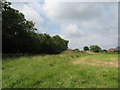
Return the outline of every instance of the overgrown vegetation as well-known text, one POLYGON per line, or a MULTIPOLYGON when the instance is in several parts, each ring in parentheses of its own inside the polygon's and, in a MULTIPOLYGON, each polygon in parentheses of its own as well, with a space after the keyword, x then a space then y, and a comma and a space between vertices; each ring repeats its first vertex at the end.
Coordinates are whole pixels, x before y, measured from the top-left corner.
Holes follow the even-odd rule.
POLYGON ((89 50, 89 47, 88 46, 84 46, 83 49, 85 51, 89 50))
POLYGON ((102 51, 101 47, 97 45, 91 45, 90 47, 86 46, 83 47, 84 52, 85 51, 89 50, 94 52, 98 52, 97 53, 101 51, 102 51))
POLYGON ((39 56, 41 55, 35 56, 25 56, 17 58, 7 58, 3 60, 2 73, 3 78, 2 79, 2 84, 3 88, 118 88, 118 66, 117 62, 118 58, 118 54, 108 54, 98 53, 100 54, 95 54, 91 55, 85 54, 81 56, 82 55, 66 55, 62 54, 56 55, 47 55, 39 56))
POLYGON ((3 88, 117 88, 118 86, 118 68, 117 63, 118 55, 116 51, 114 54, 112 52, 102 53, 92 53, 95 52, 100 52, 101 48, 97 45, 93 45, 89 47, 87 46, 84 47, 84 51, 80 51, 79 49, 73 49, 75 50, 68 49, 67 51, 68 45, 68 41, 61 38, 60 36, 56 35, 51 37, 49 34, 35 33, 36 30, 34 22, 26 20, 23 14, 17 10, 10 7, 11 3, 7 2, 2 2, 2 25, 3 23, 2 32, 2 51, 5 58, 3 58, 2 73, 2 84, 3 88), (56 55, 47 55, 49 54, 58 54, 56 55), (87 50, 91 50, 92 51, 87 51, 87 50), (62 53, 60 54, 57 53, 62 53))
POLYGON ((96 45, 91 45, 90 48, 91 51, 95 52, 99 52, 103 49, 101 49, 100 46, 96 45))
POLYGON ((3 53, 35 53, 40 53, 55 54, 59 53, 67 49, 68 47, 68 41, 63 39, 59 36, 57 35, 52 37, 48 34, 43 34, 35 33, 35 30, 38 30, 35 28, 35 24, 31 21, 26 20, 23 14, 17 10, 10 7, 11 3, 7 2, 2 2, 2 25, 3 23, 2 32, 2 49, 3 53))

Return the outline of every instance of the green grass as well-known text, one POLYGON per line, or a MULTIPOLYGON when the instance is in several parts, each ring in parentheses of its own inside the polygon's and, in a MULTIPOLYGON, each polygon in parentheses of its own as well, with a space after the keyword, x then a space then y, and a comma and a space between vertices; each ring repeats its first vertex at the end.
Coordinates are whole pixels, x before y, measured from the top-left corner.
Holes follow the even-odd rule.
POLYGON ((93 55, 84 55, 80 56, 72 55, 52 55, 38 56, 40 55, 34 56, 27 56, 16 58, 7 58, 3 60, 2 71, 2 84, 3 88, 117 88, 118 86, 118 72, 117 61, 118 55, 116 54, 95 54, 93 55))

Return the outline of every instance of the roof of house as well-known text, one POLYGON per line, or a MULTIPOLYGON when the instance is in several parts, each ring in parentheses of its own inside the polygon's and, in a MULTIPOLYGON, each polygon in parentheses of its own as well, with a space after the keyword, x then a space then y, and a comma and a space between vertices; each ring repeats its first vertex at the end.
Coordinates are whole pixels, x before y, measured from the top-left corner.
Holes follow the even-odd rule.
POLYGON ((116 51, 116 49, 115 48, 111 48, 106 51, 116 51))

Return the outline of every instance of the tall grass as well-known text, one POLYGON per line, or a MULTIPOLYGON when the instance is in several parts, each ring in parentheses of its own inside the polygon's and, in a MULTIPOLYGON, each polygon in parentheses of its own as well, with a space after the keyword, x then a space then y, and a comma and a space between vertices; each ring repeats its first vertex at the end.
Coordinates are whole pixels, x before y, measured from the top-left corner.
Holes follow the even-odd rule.
POLYGON ((3 88, 117 88, 118 86, 118 67, 111 66, 106 64, 107 65, 100 65, 106 62, 118 63, 116 61, 118 57, 117 58, 117 54, 101 54, 103 53, 99 54, 78 56, 80 55, 50 55, 38 56, 40 55, 32 56, 24 56, 16 58, 8 58, 3 60, 3 64, 2 68, 3 74, 2 72, 3 78, 2 84, 3 88), (104 61, 98 65, 95 64, 93 65, 85 63, 95 63, 95 60, 104 61), (73 63, 77 61, 82 61, 82 63, 76 64, 73 63), (114 60, 111 59, 114 58, 114 60))

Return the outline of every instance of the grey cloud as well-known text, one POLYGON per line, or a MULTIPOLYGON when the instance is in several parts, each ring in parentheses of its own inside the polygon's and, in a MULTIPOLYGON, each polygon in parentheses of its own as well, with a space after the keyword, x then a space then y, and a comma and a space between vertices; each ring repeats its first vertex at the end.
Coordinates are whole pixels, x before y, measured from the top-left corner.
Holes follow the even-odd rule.
MULTIPOLYGON (((50 20, 54 22, 54 21, 59 22, 63 22, 68 21, 69 23, 72 19, 73 22, 75 20, 82 21, 95 19, 101 17, 102 17, 104 8, 103 6, 106 5, 103 3, 89 3, 73 2, 62 2, 60 3, 46 3, 42 6, 44 6, 44 10, 46 14, 47 12, 47 16, 51 19, 50 20)), ((109 5, 106 4, 108 7, 109 5)))
MULTIPOLYGON (((41 14, 48 18, 51 22, 48 23, 55 24, 59 24, 61 27, 60 33, 58 30, 58 33, 61 37, 70 41, 69 43, 69 47, 72 48, 78 48, 82 49, 83 46, 88 45, 97 44, 104 48, 116 47, 118 42, 118 27, 117 23, 118 18, 117 13, 118 15, 117 8, 117 3, 81 3, 65 2, 53 3, 55 2, 50 3, 50 2, 48 3, 41 4, 39 3, 34 4, 36 3, 27 4, 30 8, 29 7, 26 11, 27 11, 30 9, 31 13, 33 12, 31 10, 35 11, 35 13, 31 16, 28 12, 27 18, 31 18, 31 20, 35 21, 37 26, 40 31, 38 32, 44 32, 41 30, 44 30, 46 32, 51 32, 46 28, 40 27, 40 23, 39 23, 42 17, 36 17, 36 15, 39 14, 39 15, 41 14), (34 19, 35 18, 37 19, 34 19)), ((16 6, 13 7, 18 7, 20 11, 21 9, 21 5, 23 9, 23 7, 21 4, 20 7, 16 5, 16 6)), ((54 34, 55 32, 50 31, 54 34)), ((43 22, 47 22, 49 21, 45 21, 43 22)), ((43 23, 42 21, 41 23, 43 23)))

